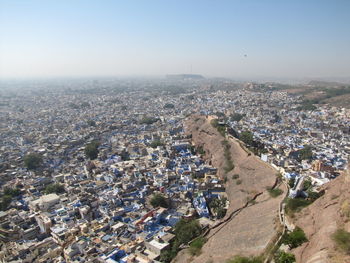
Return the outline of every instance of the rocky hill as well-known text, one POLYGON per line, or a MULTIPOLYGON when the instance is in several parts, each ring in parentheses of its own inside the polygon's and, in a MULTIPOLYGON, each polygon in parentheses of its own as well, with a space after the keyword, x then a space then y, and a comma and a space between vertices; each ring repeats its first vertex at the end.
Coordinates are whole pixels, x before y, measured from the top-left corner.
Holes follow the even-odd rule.
MULTIPOLYGON (((276 171, 257 157, 245 150, 243 145, 237 139, 223 137, 218 130, 210 124, 210 119, 202 116, 195 116, 188 119, 186 124, 187 132, 192 134, 193 145, 203 148, 204 157, 207 162, 218 168, 218 174, 222 179, 227 178, 226 191, 230 202, 230 206, 225 218, 210 230, 200 256, 193 257, 185 250, 181 251, 173 262, 177 263, 198 262, 208 263, 213 262, 224 262, 236 255, 253 256, 264 254, 267 248, 279 235, 281 227, 278 208, 287 191, 283 184, 277 186, 285 192, 276 198, 272 198, 266 189, 276 183, 276 171), (234 170, 227 171, 225 157, 228 148, 234 165, 234 170), (239 178, 233 176, 238 174, 239 178)), ((326 193, 311 204, 303 209, 290 220, 294 225, 302 228, 308 239, 304 244, 291 251, 296 257, 297 263, 345 263, 350 262, 350 166, 345 173, 321 188, 326 193)))
POLYGON ((345 249, 334 240, 334 233, 340 229, 350 232, 350 167, 348 171, 334 180, 324 186, 325 194, 310 205, 297 214, 295 224, 303 229, 309 241, 293 251, 296 256, 297 262, 304 263, 339 263, 350 262, 349 247, 350 249, 350 233, 348 239, 344 238, 343 239, 345 249))
POLYGON ((174 262, 224 262, 236 255, 242 255, 246 256, 263 254, 269 243, 273 242, 280 230, 279 218, 278 211, 279 205, 286 192, 284 185, 278 185, 285 193, 273 199, 266 189, 275 185, 277 171, 252 154, 242 148, 239 142, 232 138, 224 138, 210 123, 210 119, 202 116, 195 116, 188 119, 186 126, 187 132, 192 135, 193 144, 197 147, 202 147, 205 153, 204 156, 207 162, 218 168, 218 174, 223 180, 226 176, 226 191, 230 202, 230 206, 225 217, 220 224, 213 228, 206 237, 208 239, 202 249, 202 254, 197 257, 193 258, 183 251, 175 258, 174 262), (231 159, 234 165, 234 169, 227 171, 227 151, 229 151, 231 159))

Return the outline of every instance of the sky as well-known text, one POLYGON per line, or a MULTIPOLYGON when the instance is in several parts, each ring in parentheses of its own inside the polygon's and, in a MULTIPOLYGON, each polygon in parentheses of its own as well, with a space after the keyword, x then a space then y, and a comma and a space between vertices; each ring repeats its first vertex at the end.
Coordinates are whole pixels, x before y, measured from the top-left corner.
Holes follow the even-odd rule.
POLYGON ((167 74, 193 73, 211 77, 249 78, 315 78, 350 77, 350 0, 344 0, 158 0, 94 0, 0 0, 0 78, 94 77, 99 76, 163 76, 167 74))

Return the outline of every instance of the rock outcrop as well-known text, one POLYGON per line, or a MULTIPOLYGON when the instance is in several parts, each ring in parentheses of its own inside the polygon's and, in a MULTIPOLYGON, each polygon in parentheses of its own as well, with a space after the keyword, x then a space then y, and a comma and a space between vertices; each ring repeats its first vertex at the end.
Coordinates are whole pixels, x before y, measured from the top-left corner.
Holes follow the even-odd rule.
POLYGON ((296 256, 297 262, 304 263, 339 263, 350 262, 350 258, 349 251, 346 253, 338 248, 332 238, 333 233, 340 228, 350 232, 350 167, 347 172, 323 186, 325 194, 310 205, 302 210, 296 217, 297 218, 295 224, 301 227, 304 231, 310 242, 305 243, 300 247, 296 248, 293 252, 296 256))

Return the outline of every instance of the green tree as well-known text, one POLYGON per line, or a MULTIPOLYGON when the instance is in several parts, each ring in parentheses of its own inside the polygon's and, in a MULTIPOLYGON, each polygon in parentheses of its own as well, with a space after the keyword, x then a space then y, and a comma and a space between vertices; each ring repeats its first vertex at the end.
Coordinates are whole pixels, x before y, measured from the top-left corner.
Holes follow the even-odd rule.
POLYGON ((304 180, 303 185, 303 191, 307 191, 312 187, 312 183, 311 179, 307 178, 308 179, 304 180))
POLYGON ((252 145, 254 141, 253 138, 253 134, 249 131, 245 131, 241 133, 239 137, 239 139, 248 145, 252 145))
POLYGON ((190 248, 190 253, 200 253, 200 248, 205 242, 204 238, 198 236, 201 234, 202 230, 197 220, 189 220, 182 219, 177 222, 174 228, 175 237, 174 241, 171 242, 171 246, 166 250, 162 252, 160 257, 162 262, 169 263, 176 256, 179 249, 180 245, 187 244, 192 240, 197 237, 199 237, 191 243, 190 248), (192 244, 192 249, 191 247, 192 244))
POLYGON ((226 132, 226 126, 221 124, 219 124, 219 120, 217 119, 212 119, 211 122, 210 122, 213 127, 216 128, 219 133, 223 136, 225 136, 226 132))
POLYGON ((291 248, 295 248, 299 246, 305 242, 308 241, 304 232, 300 227, 296 227, 293 231, 287 234, 283 237, 283 243, 287 245, 291 248))
POLYGON ((217 209, 217 218, 219 219, 223 218, 226 214, 226 209, 225 209, 222 207, 221 207, 217 209))
POLYGON ((34 170, 40 167, 43 161, 42 160, 42 156, 40 154, 34 153, 30 153, 24 157, 24 163, 28 170, 34 170))
POLYGON ((205 155, 205 149, 204 151, 202 144, 200 147, 199 145, 196 149, 197 153, 201 155, 205 155))
POLYGON ((95 127, 96 126, 96 122, 93 120, 88 120, 87 123, 89 126, 95 127))
POLYGON ((201 234, 201 228, 197 220, 185 221, 187 220, 181 219, 175 226, 174 233, 175 231, 176 238, 180 244, 187 244, 187 243, 201 234))
POLYGON ((85 146, 85 150, 84 151, 86 156, 92 160, 96 159, 98 157, 99 149, 98 151, 99 143, 100 142, 94 141, 90 143, 85 146))
POLYGON ((299 150, 298 155, 299 155, 299 159, 302 160, 311 160, 312 158, 312 147, 308 145, 306 145, 303 149, 299 150))
POLYGON ((5 187, 3 191, 3 195, 4 194, 1 199, 0 206, 0 210, 1 210, 5 211, 8 207, 11 202, 13 197, 18 196, 22 193, 21 192, 18 188, 15 188, 5 187))
POLYGON ((130 160, 130 155, 128 151, 124 149, 120 154, 121 157, 123 161, 127 161, 130 160))
POLYGON ((20 189, 16 188, 5 187, 4 191, 4 195, 12 196, 12 197, 20 195, 21 193, 20 189))
POLYGON ((237 113, 235 113, 230 116, 231 121, 234 121, 239 122, 244 116, 244 115, 237 113))
POLYGON ((165 208, 169 207, 168 206, 168 203, 166 199, 163 195, 159 194, 154 194, 153 197, 152 197, 150 202, 153 207, 160 207, 158 206, 165 208))
POLYGON ((170 103, 166 103, 164 106, 165 109, 171 109, 175 108, 175 105, 170 103))
POLYGON ((10 195, 4 195, 1 199, 0 205, 0 209, 1 211, 5 211, 8 207, 12 201, 12 196, 10 195))
POLYGON ((143 117, 140 121, 139 123, 142 124, 152 124, 157 122, 161 119, 153 117, 152 117, 143 117))
POLYGON ((162 146, 165 144, 161 141, 159 140, 155 140, 151 142, 150 146, 153 148, 157 148, 158 146, 162 146))
POLYGON ((306 200, 302 198, 288 198, 286 202, 286 213, 289 215, 293 215, 294 212, 298 212, 299 211, 303 208, 307 206, 312 203, 308 200, 306 200))
POLYGON ((284 252, 285 251, 278 251, 275 255, 274 257, 275 261, 275 263, 292 263, 296 261, 295 258, 295 256, 293 254, 284 252))
POLYGON ((63 185, 56 183, 55 184, 51 184, 49 185, 45 188, 45 192, 46 194, 55 193, 59 194, 60 193, 64 193, 65 191, 65 189, 63 185))
POLYGON ((177 251, 174 252, 172 249, 167 249, 169 250, 165 250, 161 252, 160 259, 161 262, 165 262, 166 263, 171 262, 172 259, 176 257, 177 253, 177 251))
POLYGON ((292 188, 294 187, 295 183, 295 178, 293 177, 291 177, 288 182, 289 187, 292 188))
POLYGON ((220 198, 215 198, 211 200, 209 204, 210 209, 215 213, 217 218, 219 219, 223 218, 226 214, 226 210, 225 208, 227 199, 226 198, 218 199, 220 198))
POLYGON ((324 194, 324 191, 317 192, 313 191, 309 191, 307 192, 308 194, 308 201, 309 199, 312 203, 313 202, 324 194))

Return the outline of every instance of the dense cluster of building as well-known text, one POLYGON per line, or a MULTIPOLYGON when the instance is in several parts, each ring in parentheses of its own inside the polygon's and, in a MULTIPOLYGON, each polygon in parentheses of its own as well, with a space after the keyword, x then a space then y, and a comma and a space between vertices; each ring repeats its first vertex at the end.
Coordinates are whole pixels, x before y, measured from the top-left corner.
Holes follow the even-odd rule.
POLYGON ((6 97, 9 107, 3 110, 1 131, 2 189, 20 189, 20 194, 15 196, 0 215, 0 239, 3 243, 1 247, 0 260, 8 262, 156 262, 174 237, 172 230, 180 218, 203 217, 203 228, 216 218, 209 210, 205 200, 212 198, 220 198, 225 195, 225 189, 216 175, 216 168, 204 163, 191 144, 190 136, 184 135, 183 122, 185 105, 181 98, 175 98, 171 95, 160 95, 155 92, 126 92, 117 95, 99 94, 72 94, 68 91, 58 91, 38 94, 30 91, 26 94, 6 97), (41 154, 43 162, 39 168, 32 170, 25 167, 22 160, 30 153, 41 154), (85 145, 92 141, 99 141, 98 159, 89 160, 84 153, 85 145), (166 199, 166 207, 154 206, 149 202, 157 192, 166 199), (47 193, 48 185, 64 185, 64 191, 47 193))
MULTIPOLYGON (((283 174, 287 179, 294 178, 296 182, 294 189, 291 193, 292 197, 301 189, 296 189, 297 182, 309 177, 315 186, 319 186, 338 176, 340 172, 345 170, 350 153, 350 113, 349 109, 332 107, 328 105, 320 105, 316 110, 310 111, 304 111, 299 108, 300 96, 291 96, 285 92, 253 92, 242 91, 236 99, 232 98, 229 103, 234 104, 227 112, 231 111, 241 113, 244 117, 239 121, 229 121, 229 125, 239 133, 243 131, 248 131, 252 133, 255 140, 264 145, 264 151, 261 155, 261 159, 271 164, 283 174), (310 155, 303 158, 299 153, 307 147, 310 151, 310 155)), ((254 89, 254 84, 249 84, 248 89, 254 89)))
POLYGON ((261 158, 277 167, 287 177, 297 177, 311 176, 316 183, 321 184, 335 177, 339 171, 345 168, 350 151, 349 110, 323 106, 314 111, 301 111, 296 109, 301 98, 277 91, 265 92, 254 89, 253 84, 247 84, 238 89, 236 84, 226 81, 188 80, 175 82, 169 80, 162 82, 120 81, 116 89, 113 82, 84 82, 84 88, 77 88, 81 83, 70 86, 64 85, 49 89, 25 89, 2 92, 0 99, 0 170, 3 208, 0 212, 0 262, 157 262, 161 254, 174 238, 173 227, 182 218, 200 217, 202 228, 212 224, 216 218, 207 202, 215 198, 221 199, 225 197, 224 182, 216 176, 217 169, 202 160, 200 154, 191 143, 191 137, 184 133, 183 120, 192 113, 209 115, 225 113, 227 124, 238 133, 248 130, 253 133, 255 139, 263 143, 266 149, 261 158), (28 169, 24 164, 24 157, 32 153, 40 154, 42 161, 37 169, 28 169), (94 141, 99 142, 97 159, 90 160, 84 151, 87 144, 94 141), (307 145, 311 145, 313 157, 299 162, 297 152, 307 145), (157 195, 164 197, 167 205, 159 206, 152 205, 151 199, 157 195), (18 189, 18 193, 5 203, 6 189, 18 189), (64 190, 48 192, 48 186, 61 185, 64 190), (243 114, 242 120, 236 121, 229 118, 234 113, 243 114))

